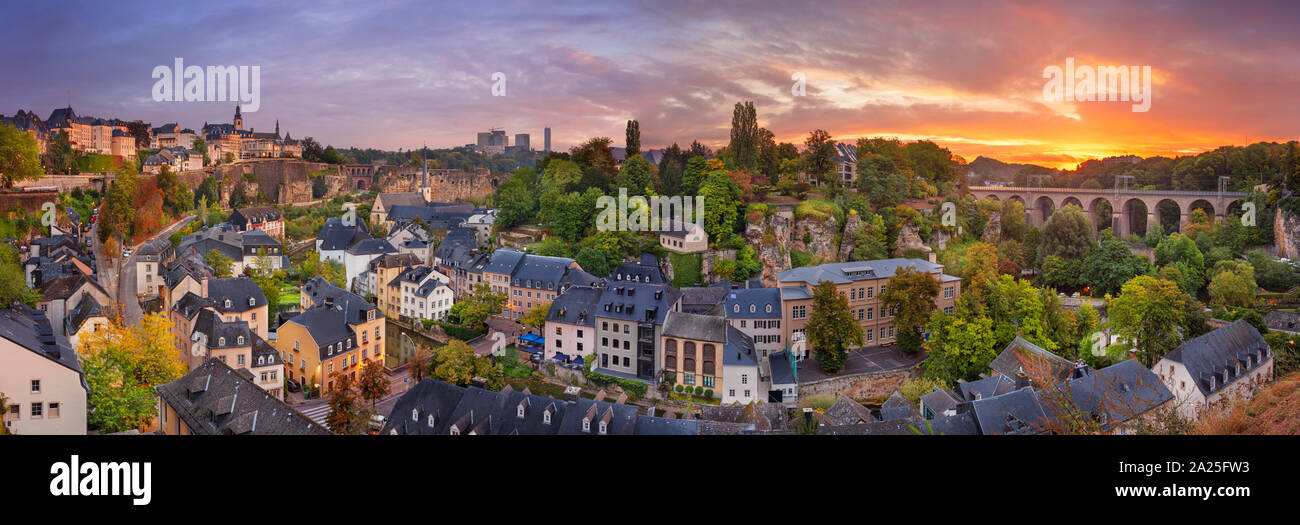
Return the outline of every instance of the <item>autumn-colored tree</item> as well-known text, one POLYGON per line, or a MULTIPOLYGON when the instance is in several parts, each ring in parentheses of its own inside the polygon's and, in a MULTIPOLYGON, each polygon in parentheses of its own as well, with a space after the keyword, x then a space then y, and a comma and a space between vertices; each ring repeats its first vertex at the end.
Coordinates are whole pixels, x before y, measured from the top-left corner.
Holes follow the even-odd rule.
POLYGON ((84 335, 77 349, 90 390, 88 397, 89 413, 88 422, 106 434, 147 426, 156 414, 156 396, 152 387, 173 381, 185 374, 185 367, 176 348, 169 320, 164 313, 147 314, 138 325, 124 326, 119 316, 115 315, 106 326, 84 335))
POLYGON ((1123 285, 1120 295, 1107 301, 1107 309, 1110 318, 1107 324, 1120 335, 1120 341, 1111 347, 1112 355, 1118 357, 1130 350, 1135 351, 1143 364, 1149 367, 1159 358, 1175 348, 1181 340, 1179 329, 1185 324, 1185 309, 1192 300, 1175 282, 1144 275, 1136 277, 1123 285))
POLYGON ((814 287, 812 311, 806 328, 807 340, 821 369, 828 373, 838 372, 844 365, 849 345, 862 345, 864 335, 862 328, 854 319, 849 309, 847 297, 836 289, 834 282, 822 281, 814 287))
POLYGON ((935 275, 908 266, 898 269, 889 282, 888 288, 880 293, 882 305, 895 311, 899 345, 906 353, 913 354, 920 350, 922 330, 930 320, 930 315, 935 307, 935 302, 940 290, 940 283, 935 275))
POLYGON ((334 378, 334 389, 330 394, 329 405, 331 410, 326 417, 326 423, 333 433, 344 435, 360 434, 362 426, 359 415, 359 406, 355 383, 347 373, 335 373, 334 378))
POLYGON ((357 382, 357 389, 362 399, 370 402, 372 408, 389 393, 389 381, 382 364, 377 361, 370 361, 365 363, 357 382))

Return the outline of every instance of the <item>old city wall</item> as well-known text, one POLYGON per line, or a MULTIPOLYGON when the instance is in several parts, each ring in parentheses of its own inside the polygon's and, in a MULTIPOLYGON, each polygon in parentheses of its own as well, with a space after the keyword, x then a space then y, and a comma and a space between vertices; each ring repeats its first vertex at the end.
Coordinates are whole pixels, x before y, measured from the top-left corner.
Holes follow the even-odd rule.
POLYGON ((806 398, 812 396, 833 396, 841 394, 856 400, 884 399, 900 386, 905 379, 919 375, 919 369, 908 369, 866 373, 848 376, 834 377, 806 383, 800 383, 798 387, 799 398, 806 398))
POLYGON ((325 197, 331 197, 346 190, 348 177, 342 173, 339 166, 321 163, 308 162, 297 159, 267 159, 240 162, 181 172, 179 176, 184 183, 195 189, 208 177, 215 176, 221 181, 221 198, 223 203, 228 201, 237 186, 244 185, 245 194, 252 198, 260 194, 271 204, 290 204, 314 201, 312 194, 313 174, 324 178, 328 190, 325 197))

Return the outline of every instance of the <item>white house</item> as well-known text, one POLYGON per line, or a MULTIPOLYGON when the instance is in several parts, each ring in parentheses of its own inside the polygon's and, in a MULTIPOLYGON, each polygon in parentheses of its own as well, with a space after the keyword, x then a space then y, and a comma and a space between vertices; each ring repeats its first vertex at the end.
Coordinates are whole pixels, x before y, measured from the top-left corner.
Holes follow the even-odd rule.
POLYGON ((1158 361, 1152 371, 1159 375, 1175 396, 1174 401, 1181 417, 1192 419, 1198 418, 1200 412, 1233 399, 1253 397, 1257 387, 1273 378, 1273 352, 1257 330, 1242 319, 1203 335, 1186 341, 1158 361))
POLYGON ((416 319, 445 319, 453 303, 453 293, 446 276, 427 266, 419 266, 406 269, 387 286, 400 286, 400 315, 416 319))
POLYGON ((3 412, 3 423, 10 433, 31 435, 44 434, 85 435, 87 430, 87 399, 88 387, 76 352, 61 338, 55 337, 50 321, 42 312, 19 305, 0 311, 0 381, 0 391, 7 399, 3 412))
POLYGON ((722 385, 720 389, 722 404, 738 403, 744 405, 757 401, 766 401, 766 394, 770 387, 760 379, 758 363, 753 338, 731 325, 727 325, 726 343, 723 348, 722 385))
POLYGON ((545 339, 544 355, 545 359, 552 359, 558 354, 563 354, 569 358, 589 356, 593 354, 595 347, 595 314, 603 289, 598 287, 586 286, 571 286, 554 299, 551 303, 546 320, 543 335, 545 339))

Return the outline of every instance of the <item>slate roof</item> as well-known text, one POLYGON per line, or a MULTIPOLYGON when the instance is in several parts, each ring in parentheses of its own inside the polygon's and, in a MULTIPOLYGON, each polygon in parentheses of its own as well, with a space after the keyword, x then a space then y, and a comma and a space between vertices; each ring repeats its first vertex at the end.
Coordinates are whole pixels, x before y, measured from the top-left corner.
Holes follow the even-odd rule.
MULTIPOLYGON (((640 261, 633 263, 623 263, 615 267, 609 276, 609 280, 617 281, 644 282, 662 284, 666 282, 664 275, 657 263, 649 265, 640 261)), ((653 258, 653 255, 648 254, 644 254, 643 257, 648 256, 653 258)))
POLYGON ((385 209, 391 211, 394 206, 423 206, 426 204, 421 192, 395 192, 393 193, 381 193, 377 195, 376 202, 382 202, 385 209))
MULTIPOLYGON (((1022 338, 1017 335, 989 365, 990 369, 998 373, 1017 380, 1026 379, 1036 382, 1033 378, 1027 377, 1036 369, 1041 369, 1045 363, 1052 378, 1052 384, 1060 384, 1068 379, 1074 367, 1073 363, 1042 348, 1022 338)), ((1039 389, 1047 385, 1033 385, 1039 389)))
POLYGON ((895 390, 880 408, 880 418, 885 421, 889 421, 913 418, 919 418, 920 414, 917 410, 899 391, 895 390))
POLYGON ((350 246, 346 249, 347 253, 353 255, 372 255, 390 253, 398 253, 398 250, 394 247, 386 239, 370 238, 361 240, 350 246))
POLYGON ((268 305, 268 301, 259 286, 250 278, 242 276, 229 278, 209 278, 208 283, 208 299, 211 305, 219 311, 224 313, 241 312, 268 305), (230 299, 230 306, 225 305, 226 299, 230 299))
POLYGON ((673 337, 687 339, 725 343, 728 339, 728 325, 723 317, 678 312, 669 312, 664 320, 662 333, 663 337, 673 337))
POLYGON ((437 258, 450 260, 459 258, 470 251, 478 248, 478 245, 475 232, 472 228, 463 227, 450 230, 440 243, 434 254, 437 258))
POLYGON ((383 433, 427 435, 447 435, 454 424, 462 435, 470 434, 470 430, 479 435, 543 435, 560 434, 569 435, 598 434, 601 419, 607 422, 607 435, 632 435, 640 419, 637 406, 595 401, 580 397, 574 401, 561 400, 507 389, 497 392, 475 386, 461 387, 430 379, 424 379, 398 399, 383 429, 383 433), (590 432, 582 431, 582 419, 590 417, 590 432), (545 423, 545 413, 549 410, 551 414, 550 424, 545 423), (524 409, 524 418, 518 415, 521 404, 524 409))
POLYGON ((1239 378, 1244 377, 1270 359, 1273 353, 1258 330, 1244 320, 1239 320, 1198 337, 1186 341, 1163 357, 1184 365, 1202 394, 1208 397, 1239 378))
POLYGON ((771 374, 771 383, 774 385, 781 385, 796 384, 796 379, 795 372, 792 364, 784 351, 772 353, 768 356, 771 374))
MULTIPOLYGON (((1171 400, 1174 396, 1159 376, 1132 358, 1096 371, 1092 371, 1078 378, 1071 379, 1068 385, 1072 401, 1077 409, 1100 417, 1106 430, 1138 416, 1171 400)), ((1045 409, 1050 416, 1054 410, 1048 405, 1045 409)))
POLYGON ((323 242, 318 249, 325 251, 345 250, 350 246, 362 240, 372 238, 366 227, 364 220, 356 219, 354 226, 344 226, 342 218, 337 217, 327 218, 316 239, 323 242))
POLYGON ((969 382, 959 382, 956 389, 962 400, 970 401, 979 398, 1003 394, 1016 389, 1016 383, 1012 376, 999 374, 969 382))
POLYGON ((324 435, 329 433, 324 428, 261 389, 251 381, 218 359, 210 359, 175 381, 155 387, 161 399, 173 409, 194 435, 324 435))
POLYGON ((838 284, 845 284, 864 279, 892 278, 899 269, 910 266, 919 271, 927 272, 939 276, 943 275, 943 265, 916 258, 893 258, 874 260, 823 264, 821 265, 796 268, 777 273, 778 282, 801 282, 813 285, 825 280, 838 284))
POLYGON ((837 401, 822 415, 834 426, 839 426, 861 424, 869 423, 876 420, 869 409, 853 400, 843 395, 839 395, 837 401))
POLYGON ((922 404, 933 412, 935 419, 945 418, 944 413, 949 410, 955 410, 960 402, 956 394, 946 389, 935 387, 932 391, 926 394, 922 395, 919 399, 922 404))
POLYGON ((702 421, 694 419, 676 419, 648 416, 638 416, 634 432, 635 435, 700 435, 702 421))
POLYGON ((66 300, 70 298, 76 291, 81 289, 82 285, 87 283, 103 292, 103 290, 96 282, 90 279, 83 274, 78 273, 70 275, 61 275, 52 279, 47 281, 38 287, 37 291, 41 293, 43 301, 66 300))
POLYGON ((780 295, 782 301, 799 300, 812 298, 812 293, 806 286, 784 286, 778 288, 780 295))
POLYGON ((671 286, 639 283, 609 283, 601 295, 597 316, 637 322, 650 322, 654 324, 663 324, 670 307, 680 299, 680 292, 671 286), (648 317, 647 313, 652 311, 653 315, 648 317))
POLYGON ((552 301, 546 320, 550 322, 555 322, 581 326, 592 327, 595 323, 595 315, 599 298, 603 290, 593 287, 575 286, 569 288, 552 301))
POLYGON ((726 336, 726 341, 724 348, 723 363, 725 367, 756 367, 757 363, 753 340, 750 336, 724 321, 726 336))
POLYGON ((194 340, 196 336, 201 335, 206 340, 205 345, 212 349, 233 348, 253 345, 253 333, 248 322, 241 321, 229 322, 211 310, 203 309, 198 312, 190 337, 194 340))
POLYGON ((682 293, 681 302, 681 308, 683 312, 702 314, 722 315, 721 307, 726 296, 727 290, 714 287, 685 287, 678 290, 682 293))
POLYGON ((302 326, 306 330, 318 347, 321 361, 325 360, 341 352, 336 351, 332 353, 326 347, 342 342, 352 341, 351 347, 344 347, 344 352, 360 348, 355 340, 353 332, 345 320, 344 312, 338 307, 317 306, 306 310, 290 319, 286 322, 302 326))
POLYGON ((1029 386, 1008 393, 969 402, 969 410, 974 416, 977 425, 982 435, 1036 434, 1040 432, 1047 419, 1034 391, 1029 386))
POLYGON ((745 289, 725 290, 724 303, 724 311, 727 318, 760 319, 780 319, 782 314, 780 290, 775 288, 759 288, 757 289, 745 289))
POLYGON ((346 307, 346 319, 349 324, 359 324, 367 321, 367 312, 374 309, 376 319, 382 319, 384 314, 364 298, 354 293, 346 291, 332 284, 322 277, 316 276, 309 280, 300 288, 300 292, 307 295, 309 306, 321 306, 329 303, 337 307, 346 307))
POLYGON ((0 311, 0 336, 14 343, 17 347, 24 348, 78 373, 81 377, 82 387, 89 390, 77 354, 68 344, 66 340, 61 340, 56 336, 50 321, 44 311, 17 304, 0 311))
POLYGON ((512 274, 512 285, 538 289, 557 290, 561 287, 564 277, 575 260, 569 258, 542 256, 530 254, 525 254, 515 268, 512 274))
POLYGON ((77 301, 76 305, 65 319, 65 325, 66 332, 70 335, 76 335, 86 321, 91 318, 96 317, 107 316, 104 307, 100 305, 93 295, 88 292, 83 292, 77 301))

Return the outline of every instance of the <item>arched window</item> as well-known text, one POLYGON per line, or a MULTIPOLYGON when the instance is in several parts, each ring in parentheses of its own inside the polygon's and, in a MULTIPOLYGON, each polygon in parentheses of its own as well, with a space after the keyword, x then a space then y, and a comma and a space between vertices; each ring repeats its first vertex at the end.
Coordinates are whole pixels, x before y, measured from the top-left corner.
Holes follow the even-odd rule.
POLYGON ((733 312, 735 313, 739 313, 740 309, 740 308, 739 304, 735 304, 734 306, 733 304, 733 312))

